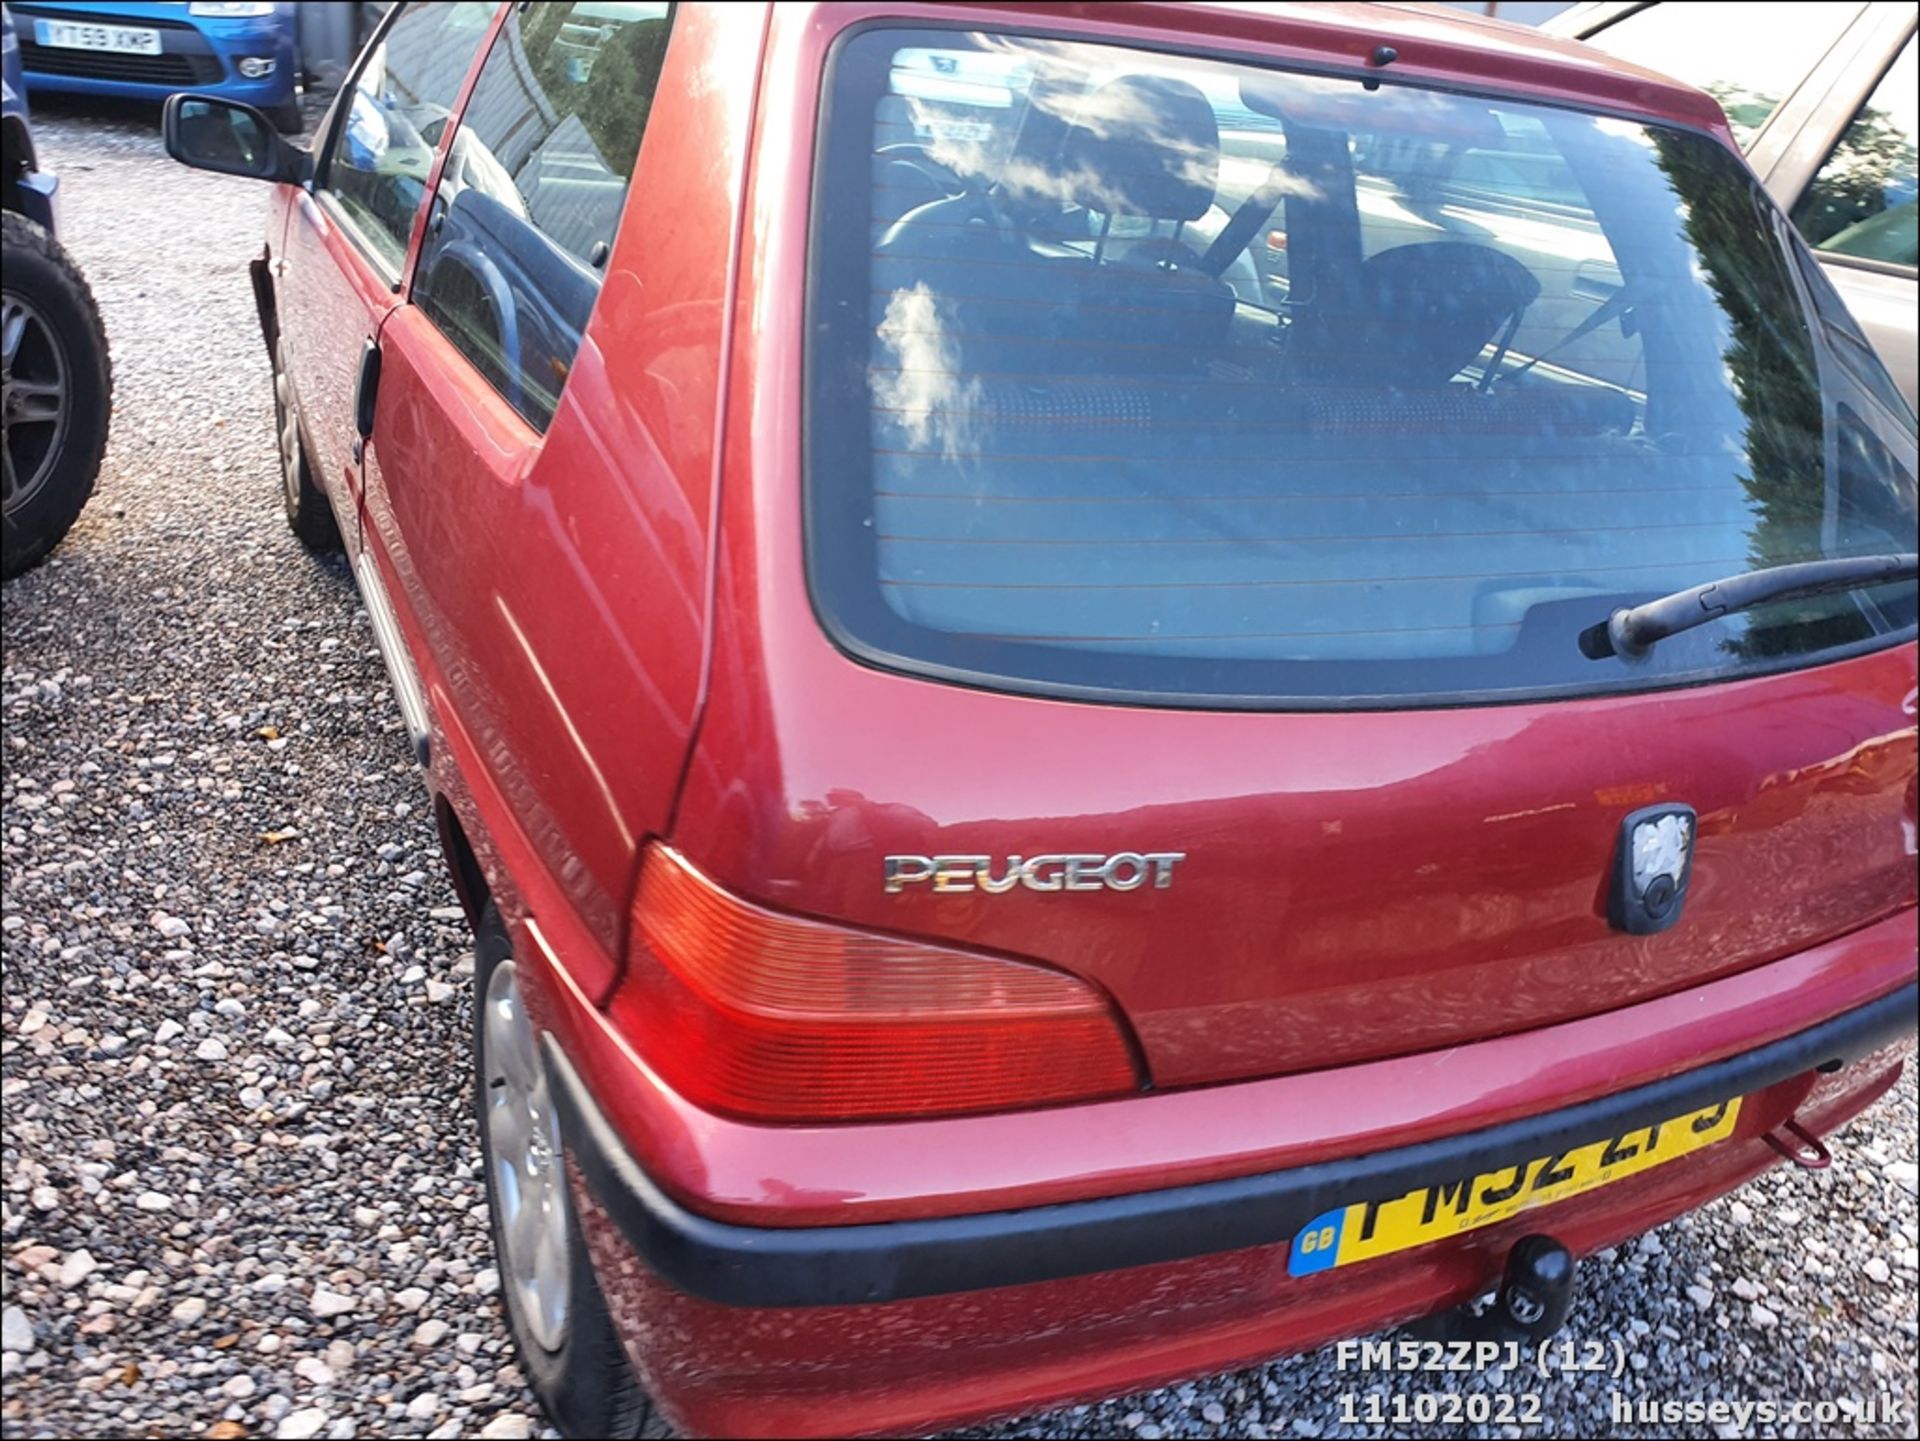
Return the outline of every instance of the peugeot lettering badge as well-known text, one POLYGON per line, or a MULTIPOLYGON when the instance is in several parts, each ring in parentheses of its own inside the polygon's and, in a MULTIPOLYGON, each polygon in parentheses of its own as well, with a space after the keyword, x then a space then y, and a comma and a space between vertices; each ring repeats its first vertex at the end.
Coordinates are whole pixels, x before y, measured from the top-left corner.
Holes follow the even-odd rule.
POLYGON ((1666 930, 1680 919, 1690 882, 1698 819, 1691 806, 1669 803, 1640 808, 1627 815, 1621 824, 1610 903, 1610 921, 1617 929, 1636 934, 1650 934, 1666 930))
POLYGON ((884 889, 894 895, 910 887, 925 886, 935 892, 978 891, 1001 894, 1020 886, 1038 892, 1163 889, 1171 885, 1174 866, 1185 858, 1184 852, 1123 852, 1111 854, 1078 853, 1007 857, 1003 862, 987 855, 889 855, 884 861, 884 889))

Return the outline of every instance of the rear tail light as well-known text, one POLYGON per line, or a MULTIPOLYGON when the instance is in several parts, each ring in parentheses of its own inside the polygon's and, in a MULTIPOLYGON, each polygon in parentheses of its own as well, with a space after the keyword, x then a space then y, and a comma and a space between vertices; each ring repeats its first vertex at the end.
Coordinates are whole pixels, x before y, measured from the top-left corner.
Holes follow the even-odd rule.
POLYGON ((648 1064, 681 1095, 712 1111, 771 1121, 857 1120, 1017 1108, 1109 1096, 1135 1090, 1140 1082, 1120 1027, 1103 997, 1077 979, 1035 965, 858 931, 766 910, 722 891, 669 848, 655 844, 645 854, 634 900, 627 971, 610 1007, 613 1019, 648 1064))

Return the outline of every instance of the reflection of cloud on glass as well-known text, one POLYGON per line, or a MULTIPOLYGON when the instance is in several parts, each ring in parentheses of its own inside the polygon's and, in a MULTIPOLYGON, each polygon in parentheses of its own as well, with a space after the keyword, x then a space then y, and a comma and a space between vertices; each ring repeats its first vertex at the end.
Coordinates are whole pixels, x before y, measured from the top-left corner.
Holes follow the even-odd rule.
MULTIPOLYGON (((1214 198, 1222 159, 1217 132, 1256 118, 1241 104, 1238 80, 1226 72, 1171 61, 1121 73, 1046 43, 978 35, 979 50, 914 50, 912 74, 896 71, 895 84, 927 155, 973 190, 993 191, 1018 207, 1063 209, 1078 206, 1106 215, 1156 216, 1165 208, 1168 183, 1214 198)), ((1320 198, 1318 186, 1280 170, 1271 182, 1282 197, 1320 198)))
POLYGON ((984 117, 977 121, 956 120, 952 107, 918 98, 908 98, 908 114, 916 132, 926 136, 925 148, 929 156, 960 178, 984 187, 1002 163, 1005 140, 984 117))
MULTIPOLYGON (((1216 191, 1220 156, 1217 124, 1203 94, 1188 82, 1156 75, 1127 75, 1071 99, 1071 109, 1058 117, 1069 122, 1063 167, 1078 203, 1104 214, 1160 215, 1166 212, 1168 179, 1206 197, 1197 208, 1203 213, 1216 191)), ((1063 98, 1056 89, 1035 92, 1030 105, 1043 111, 1063 98)))
POLYGON ((996 136, 954 123, 951 117, 919 101, 910 102, 916 123, 929 134, 928 155, 964 180, 993 185, 1022 204, 1078 205, 1109 214, 1151 214, 1154 208, 1133 193, 1129 176, 1113 166, 1100 166, 1075 152, 1074 140, 1137 146, 1141 155, 1151 150, 1158 171, 1211 194, 1216 187, 1219 158, 1218 146, 1169 129, 1164 112, 1131 87, 1108 84, 1090 94, 1039 87, 1028 95, 1025 121, 1004 158, 996 136))
POLYGON ((1646 127, 1642 123, 1605 116, 1593 116, 1590 123, 1597 134, 1613 139, 1629 141, 1646 150, 1654 149, 1653 139, 1646 127))
POLYGON ((961 382, 959 348, 930 289, 922 282, 892 293, 877 332, 891 368, 876 368, 870 373, 876 408, 891 413, 893 422, 904 429, 915 449, 938 449, 944 459, 953 460, 964 449, 984 393, 977 377, 961 382))

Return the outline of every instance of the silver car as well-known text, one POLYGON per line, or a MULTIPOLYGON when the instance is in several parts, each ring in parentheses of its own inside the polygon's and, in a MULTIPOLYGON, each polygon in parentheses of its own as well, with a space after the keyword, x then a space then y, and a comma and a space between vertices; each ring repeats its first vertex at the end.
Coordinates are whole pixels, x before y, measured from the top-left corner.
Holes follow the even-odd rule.
POLYGON ((1909 407, 1920 408, 1916 395, 1916 157, 1920 83, 1916 77, 1916 7, 1896 0, 1872 3, 1769 3, 1762 19, 1743 20, 1733 7, 1699 0, 1597 0, 1561 13, 1541 27, 1550 33, 1581 39, 1624 60, 1686 80, 1719 98, 1756 174, 1798 226, 1902 389, 1909 407))

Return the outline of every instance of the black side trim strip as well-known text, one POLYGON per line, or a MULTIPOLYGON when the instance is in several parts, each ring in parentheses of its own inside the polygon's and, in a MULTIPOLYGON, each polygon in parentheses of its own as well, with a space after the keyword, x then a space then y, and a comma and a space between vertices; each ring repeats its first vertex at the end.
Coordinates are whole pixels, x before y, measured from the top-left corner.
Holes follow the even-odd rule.
POLYGON ((1851 1061, 1914 1034, 1920 1003, 1920 981, 1789 1037, 1677 1076, 1545 1114, 1401 1148, 1253 1176, 1027 1209, 933 1219, 804 1228, 756 1228, 698 1216, 665 1195, 628 1154, 552 1036, 543 1038, 569 1148, 596 1196, 649 1267, 678 1288, 711 1301, 738 1306, 821 1306, 875 1302, 1020 1284, 1178 1259, 1285 1240, 1315 1216, 1336 1206, 1391 1196, 1583 1144, 1754 1091, 1828 1063, 1851 1061))

